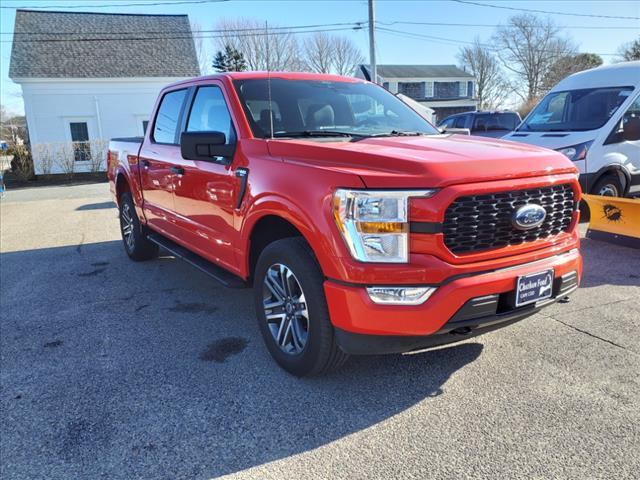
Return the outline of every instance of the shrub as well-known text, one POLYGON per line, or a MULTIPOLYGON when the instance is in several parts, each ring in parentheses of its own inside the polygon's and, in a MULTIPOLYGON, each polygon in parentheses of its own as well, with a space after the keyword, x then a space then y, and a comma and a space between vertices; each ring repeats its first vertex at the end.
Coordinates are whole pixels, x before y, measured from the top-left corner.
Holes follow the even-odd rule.
POLYGON ((13 155, 13 158, 11 162, 11 171, 21 180, 25 181, 34 177, 34 169, 32 156, 29 148, 25 145, 16 145, 8 149, 7 153, 9 156, 13 155))

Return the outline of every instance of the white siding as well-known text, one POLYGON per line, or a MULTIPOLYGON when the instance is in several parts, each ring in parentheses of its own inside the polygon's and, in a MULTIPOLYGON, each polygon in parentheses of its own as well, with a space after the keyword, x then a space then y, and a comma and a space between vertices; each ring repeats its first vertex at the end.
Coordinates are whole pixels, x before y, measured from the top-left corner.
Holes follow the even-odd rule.
MULTIPOLYGON (((22 87, 31 145, 33 149, 36 174, 43 174, 42 163, 35 145, 44 144, 59 144, 71 142, 69 122, 86 122, 88 126, 90 141, 106 141, 114 137, 140 136, 142 132, 142 121, 148 118, 161 88, 183 78, 145 78, 136 79, 15 79, 22 87)), ((90 166, 81 162, 76 164, 75 172, 89 171, 90 166)), ((51 173, 64 173, 60 165, 54 164, 51 173)))

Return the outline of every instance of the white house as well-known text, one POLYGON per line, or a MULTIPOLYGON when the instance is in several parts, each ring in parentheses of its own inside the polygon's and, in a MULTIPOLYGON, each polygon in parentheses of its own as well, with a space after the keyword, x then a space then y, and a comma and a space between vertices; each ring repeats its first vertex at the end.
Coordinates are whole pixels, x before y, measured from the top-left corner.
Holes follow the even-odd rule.
POLYGON ((12 80, 21 85, 36 174, 77 172, 105 170, 104 148, 109 138, 139 136, 143 134, 159 90, 169 83, 199 75, 199 67, 190 26, 187 15, 156 15, 114 14, 17 10, 9 75, 12 80))
MULTIPOLYGON (((438 121, 452 114, 476 110, 478 101, 474 98, 475 78, 471 74, 453 65, 377 65, 378 83, 380 83, 392 93, 401 93, 415 100, 421 104, 433 110, 438 121)), ((357 77, 369 80, 370 76, 368 66, 362 64, 356 73, 357 77)))

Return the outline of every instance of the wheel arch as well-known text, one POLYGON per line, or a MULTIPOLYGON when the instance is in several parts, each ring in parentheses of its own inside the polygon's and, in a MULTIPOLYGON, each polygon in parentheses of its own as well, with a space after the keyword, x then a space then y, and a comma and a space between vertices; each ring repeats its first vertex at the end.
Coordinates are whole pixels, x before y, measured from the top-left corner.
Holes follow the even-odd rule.
POLYGON ((245 277, 251 281, 253 277, 255 267, 260 254, 266 246, 274 241, 285 238, 300 237, 304 239, 309 246, 321 269, 325 273, 332 268, 326 255, 321 254, 327 247, 325 238, 329 234, 320 227, 324 222, 314 222, 300 211, 297 207, 286 200, 281 198, 272 198, 262 202, 254 207, 247 215, 242 229, 244 233, 240 253, 244 255, 243 268, 245 277))
POLYGON ((589 191, 584 193, 591 193, 591 189, 606 175, 611 174, 617 175, 620 182, 623 187, 623 197, 627 194, 631 185, 631 175, 625 167, 619 164, 610 164, 600 168, 593 177, 594 178, 589 186, 589 191))
POLYGON ((116 199, 119 207, 120 205, 120 200, 123 193, 127 192, 131 192, 131 188, 130 183, 128 177, 124 171, 121 168, 116 175, 115 181, 116 199))

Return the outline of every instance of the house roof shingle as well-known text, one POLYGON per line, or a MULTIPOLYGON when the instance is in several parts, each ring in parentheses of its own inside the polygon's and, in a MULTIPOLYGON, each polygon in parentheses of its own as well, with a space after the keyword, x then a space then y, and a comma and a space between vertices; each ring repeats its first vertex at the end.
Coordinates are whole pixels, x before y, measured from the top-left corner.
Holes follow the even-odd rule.
MULTIPOLYGON (((377 65, 377 72, 379 76, 386 78, 426 78, 449 77, 464 77, 473 78, 473 75, 453 65, 388 65, 377 65)), ((366 64, 364 67, 368 67, 366 64)))
POLYGON ((191 30, 187 15, 147 15, 36 11, 32 10, 16 10, 16 16, 9 74, 9 78, 103 78, 126 77, 190 77, 199 75, 199 66, 191 30))

